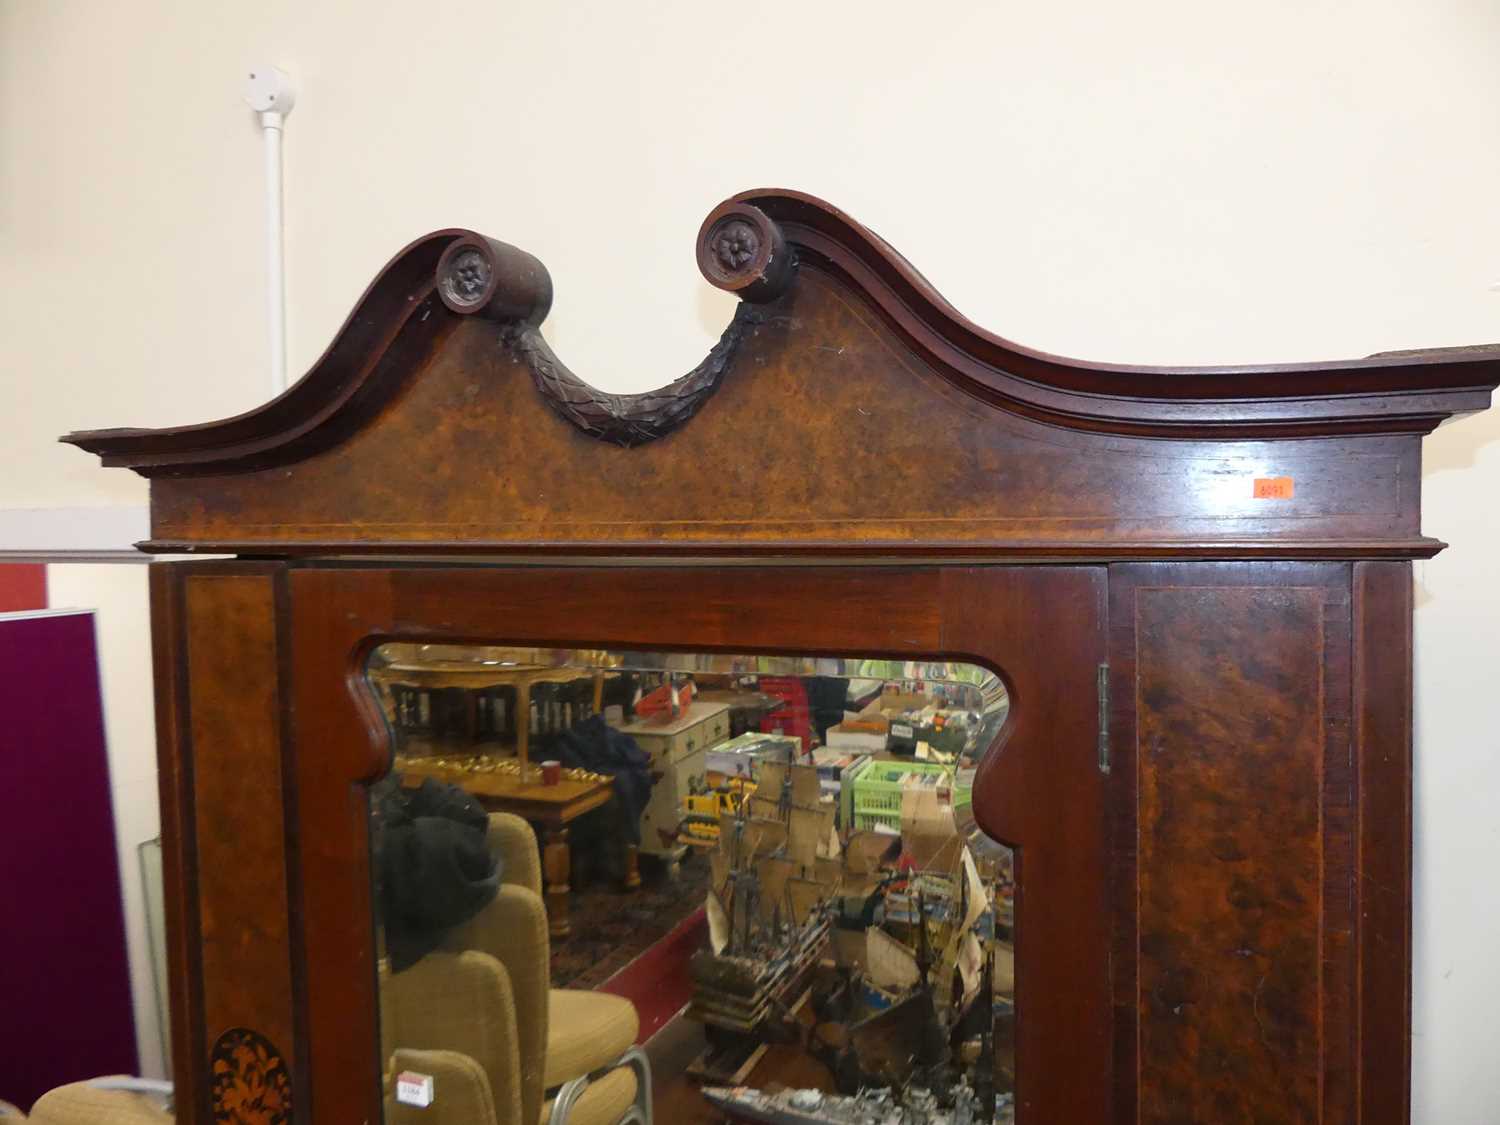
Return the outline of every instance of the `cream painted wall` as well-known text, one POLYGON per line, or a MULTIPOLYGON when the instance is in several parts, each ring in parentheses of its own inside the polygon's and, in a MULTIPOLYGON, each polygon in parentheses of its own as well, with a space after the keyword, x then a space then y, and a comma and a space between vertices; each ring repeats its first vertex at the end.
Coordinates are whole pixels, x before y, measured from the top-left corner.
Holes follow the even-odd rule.
MULTIPOLYGON (((71 427, 195 422, 250 407, 265 396, 258 135, 238 96, 245 68, 267 59, 295 73, 302 93, 287 132, 291 368, 306 369, 378 267, 409 238, 437 226, 470 225, 536 252, 552 269, 558 299, 546 333, 575 369, 610 390, 661 383, 695 363, 729 315, 730 302, 698 279, 691 244, 702 215, 729 192, 760 185, 793 186, 824 195, 885 235, 969 316, 1025 344, 1088 358, 1166 363, 1312 360, 1400 347, 1480 342, 1500 337, 1499 68, 1500 5, 1478 0, 1272 0, 1258 5, 1061 0, 1056 3, 648 3, 130 3, 0 0, 0 276, 11 299, 0 303, 8 373, 0 397, 10 439, 0 451, 0 507, 140 502, 140 484, 50 440, 71 427)), ((1416 1121, 1482 1125, 1500 1119, 1500 1078, 1488 1046, 1500 997, 1493 876, 1499 748, 1488 695, 1500 601, 1486 564, 1500 548, 1488 501, 1500 485, 1500 412, 1450 425, 1429 440, 1427 529, 1455 547, 1422 569, 1418 617, 1418 894, 1415 1051, 1416 1121)), ((145 699, 144 666, 121 669, 145 699)))

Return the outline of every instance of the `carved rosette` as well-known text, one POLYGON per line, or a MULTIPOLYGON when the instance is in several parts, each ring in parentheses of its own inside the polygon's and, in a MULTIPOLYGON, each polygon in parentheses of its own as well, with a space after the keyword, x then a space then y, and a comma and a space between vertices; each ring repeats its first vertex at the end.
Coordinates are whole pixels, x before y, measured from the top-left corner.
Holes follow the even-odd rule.
POLYGON ((792 255, 779 227, 759 208, 743 202, 729 201, 714 210, 705 221, 699 233, 697 259, 701 272, 710 283, 749 301, 761 303, 771 300, 783 292, 792 275, 794 264, 792 255))
POLYGON ((540 261, 528 253, 506 243, 469 233, 450 244, 439 259, 436 271, 436 289, 441 300, 452 311, 466 315, 479 315, 506 325, 520 323, 539 324, 549 311, 552 298, 552 285, 550 276, 540 261))
POLYGON ((232 1028, 218 1037, 210 1056, 210 1097, 214 1123, 218 1125, 287 1125, 291 1121, 293 1100, 290 1076, 282 1054, 269 1040, 249 1028, 232 1028))
POLYGON ((439 281, 445 301, 451 305, 466 308, 478 308, 484 303, 493 288, 494 274, 492 263, 476 246, 464 246, 450 260, 439 281))
POLYGON ((756 227, 741 218, 733 217, 720 222, 712 232, 710 247, 716 266, 727 276, 733 276, 742 272, 759 255, 762 240, 756 227))

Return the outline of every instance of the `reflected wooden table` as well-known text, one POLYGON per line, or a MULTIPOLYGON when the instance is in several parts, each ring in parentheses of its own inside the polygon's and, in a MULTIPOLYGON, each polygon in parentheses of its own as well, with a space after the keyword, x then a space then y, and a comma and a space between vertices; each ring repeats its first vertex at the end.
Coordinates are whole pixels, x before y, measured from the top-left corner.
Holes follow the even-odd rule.
POLYGON ((593 711, 600 714, 606 672, 602 670, 549 665, 509 663, 497 661, 426 659, 396 662, 369 670, 369 677, 388 692, 397 686, 434 690, 457 688, 467 690, 466 711, 467 734, 472 742, 476 723, 474 692, 509 686, 516 691, 516 754, 522 764, 523 773, 528 772, 530 691, 536 684, 566 684, 588 679, 593 680, 593 711))
MULTIPOLYGON (((473 796, 488 810, 512 813, 543 829, 544 841, 542 860, 550 936, 561 939, 570 935, 569 902, 571 862, 568 825, 578 817, 609 802, 613 797, 613 781, 607 776, 578 781, 567 777, 550 786, 537 779, 524 781, 519 773, 496 770, 472 770, 420 758, 398 758, 396 768, 403 774, 403 786, 415 787, 426 777, 458 786, 473 796)), ((626 888, 632 890, 640 887, 637 846, 625 844, 626 888)))

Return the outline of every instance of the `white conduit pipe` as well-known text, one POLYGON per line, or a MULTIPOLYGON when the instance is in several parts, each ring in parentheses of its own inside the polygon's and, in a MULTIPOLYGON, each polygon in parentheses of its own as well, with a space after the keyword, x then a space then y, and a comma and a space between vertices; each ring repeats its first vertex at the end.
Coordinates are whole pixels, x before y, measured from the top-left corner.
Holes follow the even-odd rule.
POLYGON ((272 396, 279 395, 287 386, 284 237, 282 169, 282 137, 284 116, 277 112, 265 112, 260 115, 264 143, 268 316, 272 396))
POLYGON ((258 115, 263 137, 266 208, 267 305, 272 398, 280 394, 288 387, 287 368, 282 144, 285 119, 295 103, 295 91, 288 76, 275 67, 261 66, 250 72, 244 99, 258 115))

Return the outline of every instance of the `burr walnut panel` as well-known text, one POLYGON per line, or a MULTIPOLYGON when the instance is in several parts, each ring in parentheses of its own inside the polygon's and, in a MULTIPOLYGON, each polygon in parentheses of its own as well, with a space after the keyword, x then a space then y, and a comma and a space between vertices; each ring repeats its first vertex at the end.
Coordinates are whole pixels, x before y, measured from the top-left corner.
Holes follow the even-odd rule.
MULTIPOLYGON (((253 1028, 281 1045, 295 1042, 285 813, 283 805, 279 664, 276 632, 274 578, 268 574, 196 574, 185 580, 186 666, 192 693, 189 725, 193 755, 193 798, 205 1034, 214 1042, 230 1028, 253 1028)), ((200 1045, 206 1059, 212 1042, 200 1045)))
POLYGON ((1347 671, 1348 597, 1321 585, 1189 585, 1139 586, 1134 594, 1136 753, 1138 788, 1138 987, 1140 1118, 1142 1123, 1347 1121, 1349 1011, 1325 986, 1350 983, 1348 879, 1325 887, 1325 853, 1343 848, 1348 837, 1347 698, 1339 682, 1329 683, 1330 666, 1347 671))
POLYGON ((1029 544, 1076 550, 1100 541, 1158 550, 1189 539, 1219 550, 1248 539, 1311 549, 1339 537, 1412 547, 1416 524, 1417 436, 1202 442, 1072 432, 995 410, 961 391, 904 350, 868 307, 814 270, 804 270, 795 289, 750 319, 729 372, 689 424, 648 444, 628 449, 590 436, 555 414, 499 328, 482 318, 464 319, 382 413, 339 446, 296 463, 232 475, 153 479, 153 538, 164 543, 313 544, 360 549, 395 543, 596 549, 604 545, 700 548, 734 542, 741 548, 828 544, 987 550, 1029 544), (1257 480, 1292 478, 1290 497, 1257 495, 1257 480))

